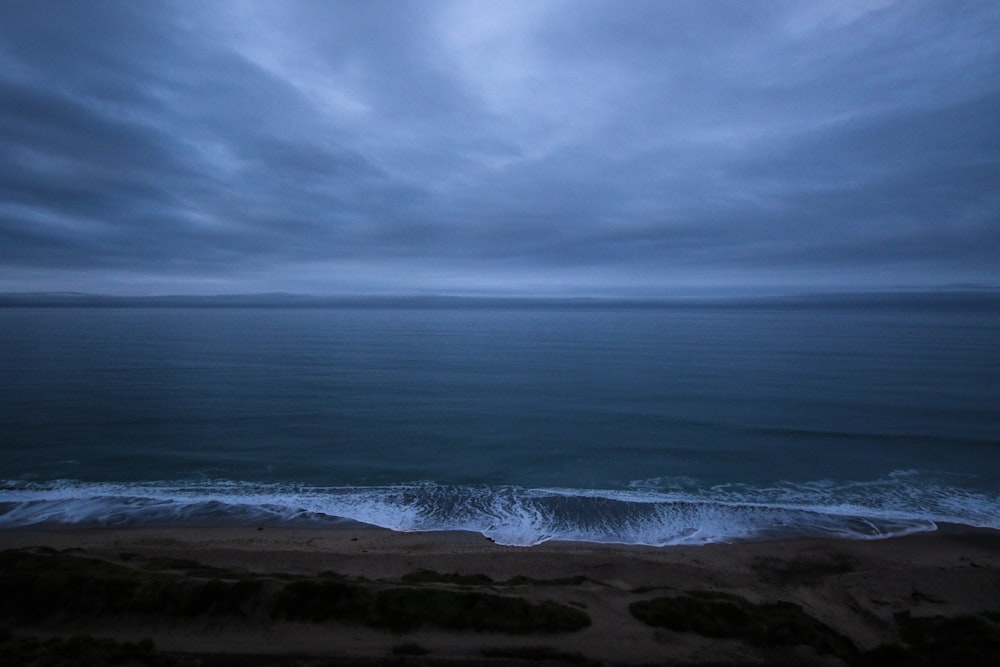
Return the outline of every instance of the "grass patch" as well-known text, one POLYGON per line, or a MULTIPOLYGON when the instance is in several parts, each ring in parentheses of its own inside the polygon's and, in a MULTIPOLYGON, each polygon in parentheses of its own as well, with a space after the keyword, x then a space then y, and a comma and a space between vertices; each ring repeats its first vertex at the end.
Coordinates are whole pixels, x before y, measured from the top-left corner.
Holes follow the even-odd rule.
POLYGON ((583 664, 589 662, 581 653, 560 651, 551 647, 541 646, 531 646, 527 647, 504 647, 486 648, 481 651, 485 657, 494 658, 540 661, 564 662, 574 664, 583 664))
POLYGON ((568 586, 579 585, 588 580, 585 576, 577 576, 548 579, 537 579, 520 575, 501 581, 497 581, 484 574, 463 575, 458 573, 442 573, 432 570, 422 569, 403 575, 401 582, 411 584, 442 583, 466 586, 524 586, 528 585, 541 586, 568 586))
POLYGON ((424 625, 450 630, 469 630, 517 634, 569 632, 590 625, 589 615, 579 610, 552 602, 534 603, 521 598, 474 592, 462 592, 433 589, 400 587, 383 589, 337 580, 309 580, 290 583, 277 594, 273 609, 274 616, 319 622, 331 619, 353 622, 400 631, 411 630, 424 625))
POLYGON ((369 587, 345 581, 338 578, 314 578, 293 582, 287 585, 275 596, 271 610, 272 616, 292 620, 319 622, 330 620, 356 621, 365 624, 371 624, 372 612, 374 605, 374 591, 369 587))
POLYGON ((487 575, 483 574, 462 575, 458 573, 442 573, 431 570, 422 569, 405 574, 400 578, 402 582, 410 584, 441 583, 469 586, 490 586, 495 584, 494 580, 487 575))
POLYGON ((579 609, 552 602, 533 602, 523 598, 475 591, 461 591, 419 587, 398 587, 330 574, 304 578, 249 576, 233 580, 226 571, 176 559, 153 559, 137 567, 48 550, 17 550, 0 552, 0 619, 18 626, 70 617, 99 617, 120 614, 175 617, 268 615, 295 621, 319 622, 334 620, 402 631, 426 625, 448 630, 468 630, 517 634, 570 632, 591 624, 589 616, 579 609), (200 578, 205 571, 225 578, 200 578))
POLYGON ((157 572, 175 572, 183 574, 188 577, 203 578, 246 578, 246 575, 237 573, 224 569, 205 565, 191 560, 167 557, 153 557, 142 562, 140 569, 157 572))
POLYGON ((146 572, 92 558, 26 550, 0 552, 0 616, 19 621, 39 621, 58 614, 67 614, 96 616, 129 613, 180 616, 195 616, 203 614, 222 614, 242 616, 260 590, 262 582, 258 580, 232 581, 193 579, 176 573, 146 572))
POLYGON ((431 651, 425 647, 415 643, 408 643, 398 644, 392 647, 392 654, 398 656, 421 656, 429 654, 431 651))
POLYGON ((768 557, 759 557, 755 559, 754 567, 764 578, 769 579, 781 584, 797 584, 814 583, 826 577, 844 574, 852 572, 858 567, 856 560, 846 555, 837 553, 825 554, 817 553, 807 556, 800 554, 791 559, 787 559, 768 557))
POLYGON ((571 632, 590 625, 590 618, 586 613, 571 607, 548 601, 536 603, 520 598, 469 592, 459 592, 429 589, 394 588, 381 591, 377 594, 376 607, 379 618, 394 629, 407 629, 427 624, 446 629, 500 632, 514 634, 571 632))
POLYGON ((147 639, 136 643, 118 642, 108 639, 98 639, 88 636, 78 636, 41 640, 33 637, 15 638, 8 633, 3 633, 0 637, 0 663, 6 667, 78 667, 82 665, 89 667, 99 667, 117 665, 139 667, 194 667, 199 664, 195 659, 176 656, 156 652, 152 641, 147 639))
POLYGON ((897 621, 900 637, 905 644, 880 647, 865 654, 858 663, 866 667, 930 667, 960 665, 964 667, 994 667, 1000 663, 1000 612, 954 617, 913 618, 903 614, 897 621))
POLYGON ((537 579, 519 575, 504 581, 503 585, 515 586, 522 585, 549 586, 573 586, 580 585, 587 581, 587 577, 580 575, 559 578, 545 579, 537 579))
POLYGON ((702 591, 693 591, 681 596, 661 597, 632 603, 629 608, 633 616, 649 625, 681 632, 692 632, 706 637, 740 639, 764 647, 807 645, 821 652, 831 654, 852 662, 858 655, 857 649, 849 639, 805 613, 797 605, 781 602, 757 605, 731 594, 702 591))

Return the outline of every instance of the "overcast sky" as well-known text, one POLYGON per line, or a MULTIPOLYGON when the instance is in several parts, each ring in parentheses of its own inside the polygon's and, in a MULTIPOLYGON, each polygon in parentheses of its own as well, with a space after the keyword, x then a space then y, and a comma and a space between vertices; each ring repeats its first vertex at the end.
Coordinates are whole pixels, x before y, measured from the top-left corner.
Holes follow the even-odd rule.
POLYGON ((654 1, 174 2, 5 0, 0 6, 0 291, 78 291, 126 294, 290 292, 307 293, 631 294, 652 295, 1000 285, 1000 1, 654 1))

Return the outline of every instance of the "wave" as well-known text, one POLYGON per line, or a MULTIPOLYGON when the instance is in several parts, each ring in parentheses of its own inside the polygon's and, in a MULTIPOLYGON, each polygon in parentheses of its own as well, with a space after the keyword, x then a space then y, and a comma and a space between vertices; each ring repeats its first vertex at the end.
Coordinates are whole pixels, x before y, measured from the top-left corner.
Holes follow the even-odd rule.
POLYGON ((660 546, 804 537, 871 539, 934 530, 939 522, 1000 529, 1000 496, 943 482, 918 471, 897 471, 885 479, 855 482, 782 483, 768 487, 734 484, 705 487, 683 477, 634 481, 624 489, 527 488, 514 486, 451 486, 429 482, 379 487, 325 487, 284 484, 265 484, 224 480, 191 482, 97 483, 69 480, 44 482, 0 481, 0 528, 75 526, 208 525, 335 525, 354 521, 399 531, 461 530, 478 532, 501 544, 527 546, 550 540, 563 540, 660 546))

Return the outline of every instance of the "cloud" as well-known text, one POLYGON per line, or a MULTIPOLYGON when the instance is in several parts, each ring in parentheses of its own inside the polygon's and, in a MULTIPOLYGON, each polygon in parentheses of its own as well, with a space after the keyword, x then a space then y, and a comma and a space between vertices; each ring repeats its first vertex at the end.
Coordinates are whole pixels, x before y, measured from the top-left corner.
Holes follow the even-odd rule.
POLYGON ((451 291, 528 293, 681 292, 693 285, 724 290, 739 286, 811 289, 961 282, 1000 284, 995 258, 1000 250, 1000 68, 1000 10, 994 2, 967 2, 959 12, 946 2, 831 2, 650 2, 424 3, 230 2, 181 7, 173 3, 6 3, 0 10, 0 228, 1 290, 76 288, 137 293, 191 291, 451 291))

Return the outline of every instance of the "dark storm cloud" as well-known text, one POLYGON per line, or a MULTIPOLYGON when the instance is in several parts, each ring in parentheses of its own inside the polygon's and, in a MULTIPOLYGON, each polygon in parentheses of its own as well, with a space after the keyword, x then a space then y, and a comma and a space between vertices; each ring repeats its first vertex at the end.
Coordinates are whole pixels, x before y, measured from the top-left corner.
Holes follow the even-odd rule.
POLYGON ((367 291, 676 292, 694 287, 877 288, 892 284, 1000 283, 1000 24, 1000 5, 994 2, 831 2, 648 2, 424 3, 231 2, 227 3, 7 2, 0 14, 0 290, 63 289, 146 292, 281 290, 323 292, 367 291))

